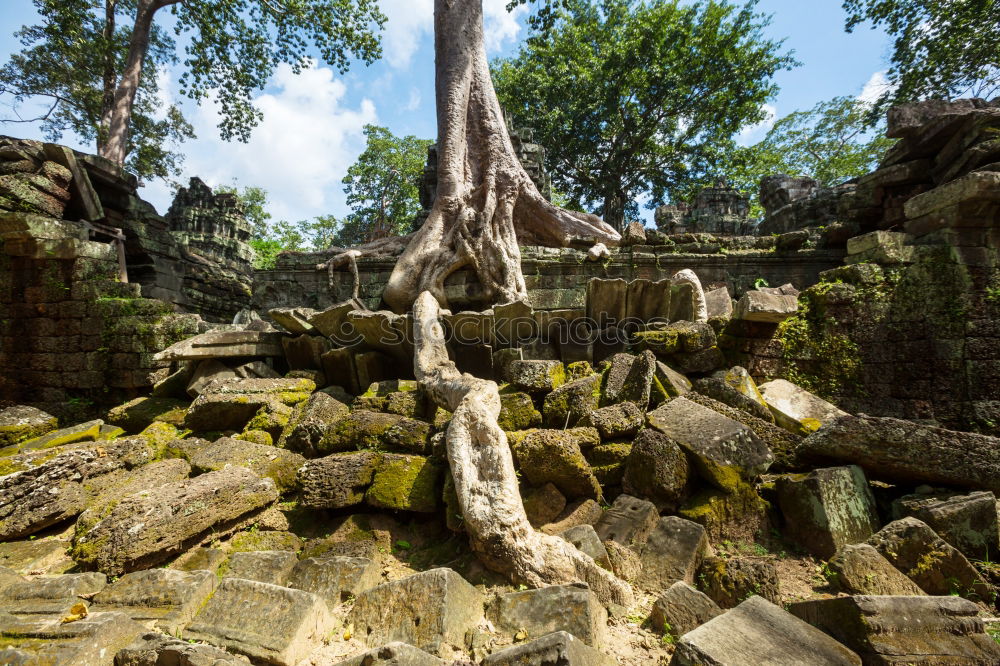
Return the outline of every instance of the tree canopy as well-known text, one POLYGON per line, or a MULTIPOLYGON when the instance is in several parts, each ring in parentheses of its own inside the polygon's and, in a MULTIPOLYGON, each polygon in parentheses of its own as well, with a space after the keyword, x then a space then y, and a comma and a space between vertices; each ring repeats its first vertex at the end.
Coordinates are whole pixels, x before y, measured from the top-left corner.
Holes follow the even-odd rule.
POLYGON ((1000 3, 995 0, 845 0, 843 6, 847 13, 846 31, 853 31, 858 25, 869 22, 875 27, 883 27, 894 40, 887 78, 888 85, 873 109, 872 120, 893 104, 929 98, 949 98, 975 96, 988 98, 1000 94, 1000 3))
POLYGON ((219 128, 222 138, 246 141, 263 114, 253 103, 253 93, 262 89, 278 64, 287 63, 297 72, 310 65, 313 52, 343 73, 355 57, 371 64, 381 53, 377 32, 385 22, 375 0, 33 0, 43 21, 37 26, 26 26, 18 33, 24 47, 0 72, 0 91, 12 95, 17 103, 39 95, 56 102, 43 121, 45 130, 54 138, 71 129, 87 140, 95 140, 99 154, 130 167, 142 176, 161 176, 176 171, 177 155, 161 148, 168 141, 192 137, 191 129, 174 107, 163 110, 157 96, 157 71, 180 60, 182 71, 179 82, 181 94, 200 103, 212 97, 220 111, 219 128), (183 58, 179 58, 177 42, 155 24, 156 12, 169 7, 173 34, 183 45, 183 58))
MULTIPOLYGON (((8 119, 3 122, 39 122, 43 135, 50 141, 60 141, 66 132, 71 132, 99 147, 106 142, 115 81, 127 55, 131 27, 120 25, 136 2, 123 0, 33 0, 41 19, 37 25, 25 26, 15 33, 23 48, 0 69, 0 96, 8 99, 17 117, 8 119), (45 104, 41 112, 25 117, 20 115, 22 108, 34 101, 45 104)), ((176 105, 163 106, 158 75, 176 60, 176 44, 170 35, 155 27, 151 31, 146 67, 142 71, 132 116, 131 148, 126 166, 142 178, 168 178, 179 174, 182 157, 176 148, 181 141, 195 137, 192 128, 176 105)))
POLYGON ((434 142, 413 136, 397 137, 387 128, 369 124, 363 130, 366 140, 366 148, 349 168, 343 181, 346 203, 354 209, 342 222, 333 239, 333 245, 346 247, 364 243, 377 228, 384 235, 404 235, 412 230, 413 220, 421 210, 418 185, 427 156, 427 149, 434 142))
POLYGON ((738 129, 763 119, 762 105, 778 92, 772 75, 796 63, 779 42, 768 39, 762 33, 770 18, 755 12, 755 0, 739 7, 717 0, 682 5, 675 0, 600 0, 567 0, 546 5, 555 15, 533 33, 515 57, 493 63, 494 80, 501 104, 520 121, 533 126, 536 138, 545 147, 555 186, 577 205, 596 207, 606 220, 621 229, 626 216, 637 214, 636 199, 645 193, 654 205, 668 199, 670 192, 694 180, 712 178, 724 160, 721 149, 738 129))

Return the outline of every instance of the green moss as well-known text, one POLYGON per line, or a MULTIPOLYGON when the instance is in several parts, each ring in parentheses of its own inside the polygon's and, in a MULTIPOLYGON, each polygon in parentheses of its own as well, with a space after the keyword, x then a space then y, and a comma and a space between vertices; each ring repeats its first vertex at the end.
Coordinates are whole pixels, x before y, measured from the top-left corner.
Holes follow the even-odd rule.
POLYGON ((271 434, 267 431, 256 429, 250 429, 238 434, 234 438, 269 446, 273 446, 273 439, 271 434))
POLYGON ((521 392, 514 392, 501 395, 501 410, 498 418, 498 422, 501 428, 507 431, 521 430, 539 426, 542 422, 542 414, 537 411, 531 398, 528 394, 521 392))
POLYGON ((302 542, 300 538, 291 532, 281 531, 263 531, 252 529, 240 532, 229 541, 230 553, 243 552, 276 550, 298 552, 302 547, 302 542))
POLYGON ((365 499, 368 504, 375 507, 428 513, 436 511, 441 499, 441 469, 437 464, 421 456, 401 456, 386 456, 375 475, 372 484, 366 492, 365 499))

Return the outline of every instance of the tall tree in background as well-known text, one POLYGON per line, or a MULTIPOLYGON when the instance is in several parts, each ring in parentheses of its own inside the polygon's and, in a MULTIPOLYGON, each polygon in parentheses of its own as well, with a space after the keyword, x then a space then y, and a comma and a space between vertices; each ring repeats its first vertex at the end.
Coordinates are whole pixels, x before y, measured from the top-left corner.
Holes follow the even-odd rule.
POLYGON ((875 27, 883 27, 894 40, 886 88, 876 104, 870 117, 874 121, 892 104, 931 98, 980 97, 989 98, 1000 94, 1000 3, 995 0, 845 0, 843 6, 847 14, 846 29, 849 33, 860 24, 870 22, 875 27))
POLYGON ((366 146, 343 180, 346 203, 354 209, 343 221, 332 240, 333 245, 348 247, 360 244, 370 239, 372 232, 379 226, 385 235, 404 235, 410 231, 413 219, 421 210, 418 185, 427 156, 427 148, 434 142, 413 136, 397 137, 386 128, 369 124, 364 127, 366 146))
POLYGON ((635 200, 644 192, 658 202, 666 199, 667 193, 691 180, 711 176, 724 157, 719 149, 738 130, 763 118, 762 105, 778 91, 772 77, 779 70, 796 64, 790 55, 782 52, 781 43, 764 38, 763 31, 770 19, 754 11, 755 0, 739 8, 719 0, 682 5, 676 0, 600 0, 569 0, 547 16, 551 26, 534 34, 515 57, 494 63, 494 77, 501 102, 514 116, 535 128, 535 139, 545 147, 554 185, 579 205, 596 205, 606 221, 621 229, 627 215, 636 213, 635 200))
MULTIPOLYGON (((108 139, 111 111, 117 74, 122 69, 129 47, 130 31, 119 24, 136 3, 126 0, 34 0, 41 19, 39 25, 25 26, 16 33, 23 47, 0 71, 0 97, 8 98, 16 115, 22 106, 36 101, 44 104, 38 115, 6 119, 0 122, 39 122, 43 133, 50 141, 59 141, 66 132, 72 132, 103 151, 108 139)), ((181 158, 174 148, 178 143, 195 135, 176 105, 163 105, 158 77, 164 68, 176 61, 176 45, 169 35, 153 26, 150 31, 146 63, 138 82, 132 114, 131 146, 126 166, 141 178, 169 178, 178 174, 181 158)))
MULTIPOLYGON (((98 154, 122 166, 132 147, 133 113, 157 33, 154 20, 161 9, 168 8, 172 12, 174 33, 186 37, 184 72, 180 79, 181 93, 199 102, 213 94, 221 110, 220 132, 223 138, 245 140, 262 115, 252 104, 252 92, 262 89, 278 63, 289 63, 296 72, 307 66, 310 46, 316 48, 323 61, 345 71, 354 56, 370 63, 381 54, 375 31, 385 20, 378 10, 376 0, 68 0, 34 0, 45 21, 58 14, 61 21, 93 26, 89 39, 116 34, 118 22, 127 17, 129 37, 123 60, 115 58, 115 67, 103 69, 98 154)), ((65 35, 47 33, 45 40, 65 39, 65 35)))

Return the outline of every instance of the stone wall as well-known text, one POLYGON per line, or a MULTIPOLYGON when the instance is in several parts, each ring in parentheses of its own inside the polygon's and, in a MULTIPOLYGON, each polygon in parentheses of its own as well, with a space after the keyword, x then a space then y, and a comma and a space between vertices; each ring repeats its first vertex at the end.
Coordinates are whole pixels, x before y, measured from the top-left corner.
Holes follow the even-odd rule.
MULTIPOLYGON (((820 272, 841 264, 845 250, 836 248, 778 251, 775 237, 719 239, 706 235, 682 235, 669 245, 635 245, 614 251, 610 259, 603 263, 587 262, 584 250, 522 247, 522 266, 532 306, 536 309, 547 310, 582 306, 587 282, 590 278, 663 279, 684 268, 692 268, 706 286, 726 286, 737 296, 761 279, 772 285, 791 283, 801 289, 818 282, 820 272)), ((353 278, 347 269, 330 275, 315 268, 329 257, 323 253, 288 253, 280 256, 276 268, 255 273, 254 308, 263 313, 272 308, 302 306, 321 309, 352 297, 353 278)), ((393 259, 362 259, 358 261, 361 300, 370 308, 379 309, 381 294, 395 263, 393 259)), ((447 280, 447 292, 453 309, 473 308, 477 287, 470 272, 460 271, 447 280)))

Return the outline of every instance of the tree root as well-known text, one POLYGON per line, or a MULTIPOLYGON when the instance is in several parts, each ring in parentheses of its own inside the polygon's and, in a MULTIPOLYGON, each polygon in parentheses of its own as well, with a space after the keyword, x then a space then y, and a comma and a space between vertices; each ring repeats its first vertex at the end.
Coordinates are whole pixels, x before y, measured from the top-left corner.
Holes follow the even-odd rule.
POLYGON ((448 458, 460 507, 473 549, 488 567, 518 582, 534 587, 585 581, 602 602, 630 606, 634 600, 632 588, 564 539, 535 531, 528 521, 521 499, 510 448, 505 434, 496 421, 500 411, 500 398, 496 383, 460 373, 448 357, 437 298, 427 290, 418 296, 414 305, 415 356, 414 366, 415 376, 435 403, 453 412, 446 436, 448 458))

